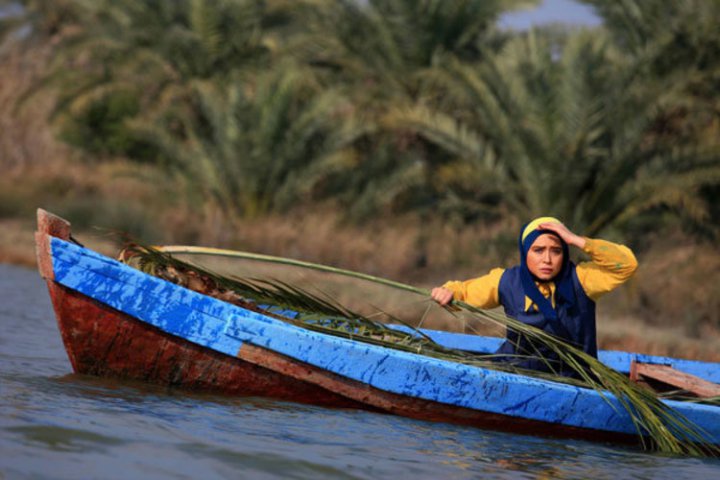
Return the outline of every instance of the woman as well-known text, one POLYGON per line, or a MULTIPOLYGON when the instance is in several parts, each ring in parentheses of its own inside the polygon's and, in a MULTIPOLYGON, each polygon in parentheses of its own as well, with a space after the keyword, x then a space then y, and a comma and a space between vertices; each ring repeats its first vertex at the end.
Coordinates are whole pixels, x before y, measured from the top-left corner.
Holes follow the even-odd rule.
MULTIPOLYGON (((551 217, 540 217, 523 227, 519 240, 520 264, 509 269, 496 268, 481 277, 465 281, 451 281, 432 290, 431 297, 443 306, 455 299, 486 309, 503 306, 507 315, 568 341, 592 356, 597 357, 595 314, 595 301, 628 280, 637 268, 636 258, 629 248, 608 241, 577 236, 558 220, 551 217), (591 256, 591 261, 576 265, 569 261, 569 245, 579 248, 591 256)), ((531 345, 526 338, 509 329, 506 340, 496 353, 510 355, 504 359, 522 367, 545 371, 553 370, 564 375, 574 376, 567 366, 560 363, 555 355, 547 349, 531 345)))

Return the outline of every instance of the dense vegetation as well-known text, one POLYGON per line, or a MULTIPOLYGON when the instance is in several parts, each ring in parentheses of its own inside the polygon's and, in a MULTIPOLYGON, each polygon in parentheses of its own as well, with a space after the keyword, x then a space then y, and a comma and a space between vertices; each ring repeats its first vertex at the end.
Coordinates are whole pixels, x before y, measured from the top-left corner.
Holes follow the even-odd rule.
POLYGON ((626 0, 615 2, 587 0, 604 20, 604 27, 578 30, 551 27, 520 33, 497 28, 500 14, 533 2, 514 0, 306 0, 27 0, 0 19, 4 44, 53 44, 52 63, 21 99, 21 104, 47 88, 59 92, 52 118, 63 141, 85 152, 94 163, 117 157, 157 167, 186 186, 184 198, 192 205, 211 204, 231 220, 331 204, 358 222, 375 215, 422 214, 467 224, 512 217, 519 223, 537 214, 552 214, 564 219, 580 232, 628 238, 648 227, 668 225, 711 237, 717 234, 720 218, 716 199, 720 183, 720 3, 703 1, 626 0))

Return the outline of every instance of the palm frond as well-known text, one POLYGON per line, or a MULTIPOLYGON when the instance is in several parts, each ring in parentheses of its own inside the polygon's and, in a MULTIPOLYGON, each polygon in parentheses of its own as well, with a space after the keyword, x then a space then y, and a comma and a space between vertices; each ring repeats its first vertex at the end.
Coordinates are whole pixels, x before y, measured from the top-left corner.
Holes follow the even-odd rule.
MULTIPOLYGON (((277 279, 254 279, 220 276, 192 263, 182 261, 157 248, 128 243, 119 256, 121 260, 149 274, 243 307, 270 315, 296 325, 316 331, 438 358, 449 359, 466 364, 490 367, 493 363, 491 357, 443 347, 415 328, 388 314, 385 316, 406 326, 409 331, 395 329, 352 311, 339 304, 328 295, 321 293, 312 293, 307 290, 277 279), (294 315, 287 316, 290 309, 294 315)), ((498 364, 497 369, 521 373, 526 370, 509 365, 498 364)), ((572 379, 560 378, 564 383, 575 383, 572 379)))
MULTIPOLYGON (((219 285, 249 298, 242 298, 245 305, 260 302, 272 302, 277 306, 299 310, 297 318, 277 317, 302 327, 416 353, 491 369, 498 369, 578 385, 578 381, 562 376, 520 369, 503 362, 494 362, 491 357, 471 354, 467 352, 444 348, 417 332, 401 332, 354 313, 323 296, 314 295, 299 287, 275 280, 254 280, 220 277, 192 264, 175 259, 170 252, 198 253, 250 259, 298 266, 362 279, 429 297, 429 291, 360 273, 305 262, 238 252, 198 249, 191 247, 167 247, 163 249, 144 247, 129 247, 123 257, 138 263, 141 268, 159 273, 170 266, 177 272, 183 271, 211 279, 219 285)), ((702 430, 679 413, 660 401, 656 394, 639 386, 620 373, 607 367, 595 358, 546 332, 500 314, 482 310, 462 302, 455 302, 456 306, 471 314, 476 321, 493 323, 513 330, 529 339, 532 345, 547 347, 579 375, 581 385, 597 390, 609 402, 611 394, 629 415, 645 448, 674 454, 707 455, 720 455, 718 448, 704 442, 702 430)))

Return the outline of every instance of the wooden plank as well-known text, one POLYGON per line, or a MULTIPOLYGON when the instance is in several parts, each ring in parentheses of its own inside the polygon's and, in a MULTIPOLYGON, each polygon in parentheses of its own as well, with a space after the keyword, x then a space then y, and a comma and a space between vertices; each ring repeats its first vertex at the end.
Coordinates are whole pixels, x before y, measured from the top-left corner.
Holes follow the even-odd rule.
POLYGON ((720 383, 720 363, 685 359, 645 354, 633 352, 626 352, 606 350, 600 350, 598 353, 598 359, 606 365, 622 373, 629 374, 633 360, 638 363, 671 365, 676 369, 701 378, 712 383, 720 383))
POLYGON ((704 398, 720 396, 720 385, 705 380, 696 376, 677 370, 669 365, 651 364, 632 361, 630 378, 635 381, 640 381, 644 378, 659 381, 690 392, 700 397, 704 398))

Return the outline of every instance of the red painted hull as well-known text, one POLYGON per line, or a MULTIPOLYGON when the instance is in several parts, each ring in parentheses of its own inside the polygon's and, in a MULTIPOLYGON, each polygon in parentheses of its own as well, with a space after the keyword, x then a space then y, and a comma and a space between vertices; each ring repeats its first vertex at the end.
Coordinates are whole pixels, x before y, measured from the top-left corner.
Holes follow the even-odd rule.
POLYGON ((138 380, 163 385, 234 395, 259 396, 270 397, 325 406, 359 408, 369 407, 320 387, 202 347, 173 336, 48 280, 49 290, 63 341, 74 371, 82 374, 138 380))

